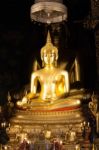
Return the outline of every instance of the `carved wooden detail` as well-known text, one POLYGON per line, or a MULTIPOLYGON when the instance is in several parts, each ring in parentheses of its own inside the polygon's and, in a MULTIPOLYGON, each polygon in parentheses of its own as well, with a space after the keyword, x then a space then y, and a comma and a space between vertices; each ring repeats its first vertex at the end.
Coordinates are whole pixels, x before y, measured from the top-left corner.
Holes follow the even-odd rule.
POLYGON ((99 0, 91 0, 91 11, 92 17, 97 19, 98 18, 99 20, 99 0))

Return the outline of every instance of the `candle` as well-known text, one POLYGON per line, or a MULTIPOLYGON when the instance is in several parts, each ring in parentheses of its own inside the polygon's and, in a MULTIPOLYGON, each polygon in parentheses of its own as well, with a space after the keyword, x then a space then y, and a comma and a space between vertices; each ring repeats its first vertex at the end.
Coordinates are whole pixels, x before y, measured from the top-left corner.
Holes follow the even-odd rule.
POLYGON ((86 124, 85 120, 83 123, 84 127, 85 127, 86 124))

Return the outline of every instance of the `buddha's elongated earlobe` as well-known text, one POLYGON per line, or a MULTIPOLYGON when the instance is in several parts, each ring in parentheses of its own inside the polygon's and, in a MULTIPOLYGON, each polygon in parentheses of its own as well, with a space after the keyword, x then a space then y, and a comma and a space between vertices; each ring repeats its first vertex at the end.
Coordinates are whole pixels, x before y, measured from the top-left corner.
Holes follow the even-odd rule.
POLYGON ((42 67, 44 67, 44 60, 42 60, 42 67))
POLYGON ((57 60, 55 60, 55 67, 57 67, 57 60))

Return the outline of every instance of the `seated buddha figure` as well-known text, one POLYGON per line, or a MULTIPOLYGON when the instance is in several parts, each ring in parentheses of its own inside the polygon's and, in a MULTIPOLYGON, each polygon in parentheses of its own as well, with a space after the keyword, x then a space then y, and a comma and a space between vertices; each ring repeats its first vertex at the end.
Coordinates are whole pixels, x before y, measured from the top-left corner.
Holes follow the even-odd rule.
MULTIPOLYGON (((17 104, 18 107, 26 106, 25 107, 32 105, 36 107, 36 106, 40 105, 40 107, 46 105, 46 109, 47 107, 47 103, 49 108, 49 103, 51 106, 55 104, 57 109, 58 105, 60 106, 58 107, 64 106, 64 103, 69 95, 70 91, 70 88, 69 75, 68 71, 62 69, 58 67, 57 68, 58 53, 58 49, 54 46, 53 45, 51 41, 50 33, 48 31, 47 40, 45 45, 41 50, 41 54, 42 66, 43 68, 36 71, 32 72, 31 77, 31 81, 30 92, 25 95, 25 97, 23 97, 22 101, 18 101, 17 104), (38 93, 38 85, 40 85, 40 90, 38 93), (63 103, 60 103, 61 102, 63 103)), ((53 106, 52 108, 54 108, 53 106)), ((74 102, 75 104, 75 101, 74 102)), ((71 105, 71 102, 70 103, 71 105)), ((66 103, 65 104, 66 106, 66 103)))
POLYGON ((32 73, 31 78, 31 90, 30 99, 32 95, 35 96, 36 96, 37 90, 37 83, 39 82, 41 86, 41 91, 39 95, 39 97, 43 100, 48 100, 52 99, 55 100, 60 97, 64 95, 65 94, 69 93, 69 76, 67 71, 62 70, 58 68, 57 67, 58 51, 56 47, 55 48, 51 42, 51 40, 49 32, 48 33, 47 42, 45 46, 41 49, 41 58, 43 67, 44 68, 32 73))

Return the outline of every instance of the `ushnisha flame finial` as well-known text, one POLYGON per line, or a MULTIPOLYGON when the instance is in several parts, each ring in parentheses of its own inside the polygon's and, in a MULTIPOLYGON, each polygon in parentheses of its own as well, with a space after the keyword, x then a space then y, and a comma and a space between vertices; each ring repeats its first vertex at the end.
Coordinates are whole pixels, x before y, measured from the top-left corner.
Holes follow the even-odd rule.
POLYGON ((51 39, 50 32, 48 30, 47 39, 46 43, 51 43, 51 39))

